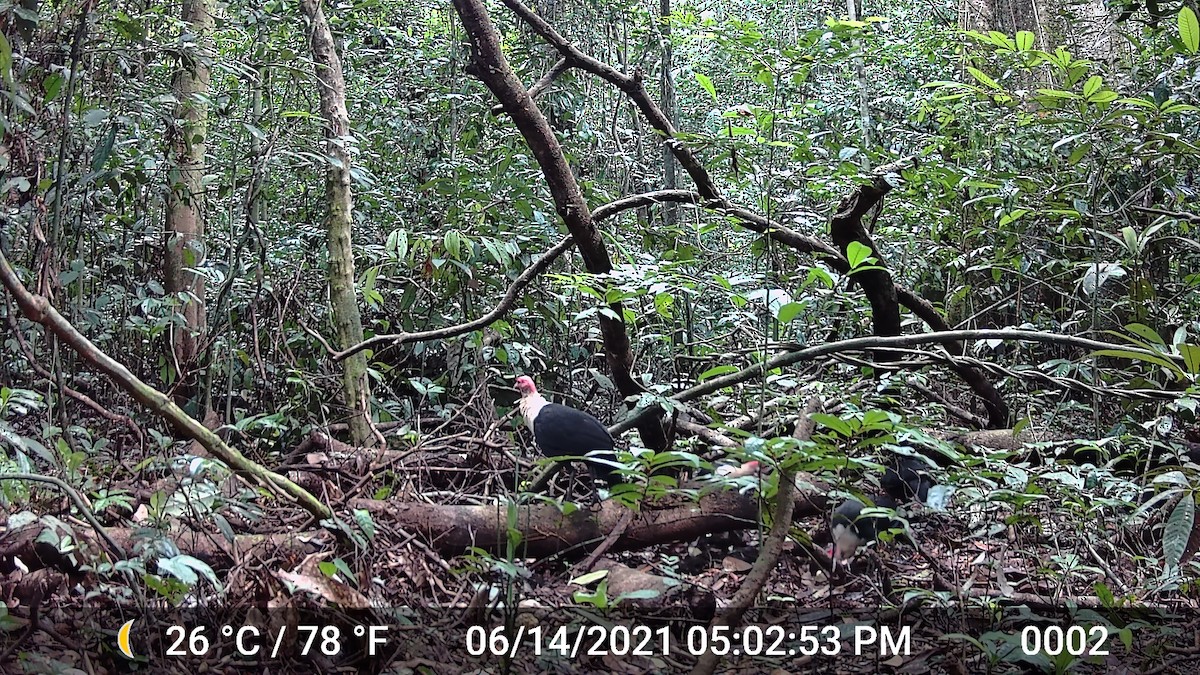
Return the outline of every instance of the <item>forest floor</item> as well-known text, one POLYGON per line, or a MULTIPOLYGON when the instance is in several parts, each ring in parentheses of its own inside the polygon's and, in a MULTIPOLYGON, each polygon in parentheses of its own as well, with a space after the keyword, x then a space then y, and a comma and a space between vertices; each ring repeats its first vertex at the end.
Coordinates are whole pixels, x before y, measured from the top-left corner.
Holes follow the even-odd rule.
MULTIPOLYGON (((711 596, 709 605, 649 607, 633 598, 607 598, 572 573, 579 557, 536 560, 476 551, 443 558, 411 534, 382 521, 373 524, 372 538, 347 549, 302 512, 168 450, 142 446, 127 428, 110 427, 108 446, 74 469, 89 478, 83 486, 109 536, 148 567, 103 564, 93 526, 73 515, 69 498, 50 484, 33 489, 19 511, 10 493, 0 540, 0 590, 13 612, 0 614, 2 660, 19 653, 25 672, 243 672, 263 664, 245 650, 274 635, 290 657, 267 671, 326 672, 352 667, 360 672, 680 672, 689 669, 703 629, 743 585, 757 554, 758 529, 655 544, 608 556, 618 564, 711 596), (639 649, 612 641, 615 626, 644 626, 653 638, 639 649), (604 644, 571 656, 579 627, 605 625, 604 644), (131 619, 132 660, 121 655, 118 628, 131 619), (523 626, 521 645, 496 653, 523 626), (370 627, 386 626, 383 640, 372 645, 370 627), (198 577, 190 584, 179 583, 187 568, 198 577), (316 626, 316 637, 306 645, 304 628, 316 626), (551 644, 567 628, 566 643, 551 644)), ((939 512, 920 506, 907 510, 911 540, 882 541, 859 551, 850 563, 830 571, 813 555, 829 526, 823 516, 797 520, 781 558, 738 634, 737 649, 723 660, 719 672, 1187 672, 1200 647, 1197 586, 1156 573, 1152 554, 1163 520, 1151 513, 1135 528, 1097 492, 1084 509, 1067 507, 1055 494, 996 516, 985 503, 939 512), (1030 655, 1031 641, 1070 638, 1092 653, 1047 655, 1049 641, 1030 655), (810 655, 804 627, 827 640, 831 625, 837 636, 810 655), (876 643, 889 637, 906 636, 902 649, 876 643)), ((380 471, 367 460, 329 472, 314 460, 248 443, 255 460, 290 468, 293 478, 335 505, 361 494, 394 500, 495 502, 506 478, 504 471, 481 468, 475 476, 434 466, 380 471)), ((434 442, 421 449, 426 463, 440 452, 434 442)), ((1047 475, 1062 470, 1052 465, 1035 469, 1047 475)), ((79 425, 103 428, 95 418, 79 425)))

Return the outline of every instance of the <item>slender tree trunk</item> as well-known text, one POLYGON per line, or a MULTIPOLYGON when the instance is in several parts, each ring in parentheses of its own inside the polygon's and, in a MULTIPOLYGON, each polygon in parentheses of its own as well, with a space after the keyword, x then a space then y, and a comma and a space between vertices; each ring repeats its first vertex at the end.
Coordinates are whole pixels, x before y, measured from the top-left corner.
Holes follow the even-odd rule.
POLYGON ((202 181, 205 171, 207 116, 206 98, 209 91, 208 40, 214 23, 206 0, 184 0, 181 15, 185 32, 194 36, 198 49, 184 52, 173 80, 173 91, 178 102, 174 126, 170 131, 170 150, 173 159, 166 213, 164 250, 164 279, 166 290, 180 298, 184 326, 176 326, 172 332, 169 356, 180 382, 176 399, 182 402, 196 394, 198 345, 204 334, 206 325, 205 289, 204 276, 194 271, 205 261, 205 204, 202 181))
MULTIPOLYGON (((671 30, 669 19, 671 12, 671 0, 660 0, 660 12, 662 23, 662 32, 663 46, 661 71, 660 76, 661 102, 664 115, 672 124, 677 126, 676 97, 673 76, 673 46, 671 42, 671 30)), ((671 190, 676 189, 678 185, 679 169, 677 161, 669 146, 670 142, 669 138, 662 146, 663 160, 663 181, 664 189, 671 190)), ((678 205, 672 201, 663 205, 664 221, 669 230, 677 223, 678 205)))
MULTIPOLYGON (((872 144, 871 121, 869 102, 869 82, 865 74, 863 55, 864 44, 861 39, 855 39, 855 48, 857 52, 853 62, 859 86, 860 126, 862 134, 860 160, 865 171, 870 168, 867 153, 872 144)), ((850 21, 858 21, 862 12, 859 4, 860 0, 847 0, 848 17, 850 21)))
MULTIPOLYGON (((363 341, 363 329, 356 297, 354 262, 351 236, 353 211, 350 172, 351 160, 347 145, 350 135, 344 75, 330 29, 318 0, 302 0, 301 7, 310 25, 310 42, 320 97, 320 111, 325 121, 324 128, 328 166, 326 184, 328 207, 326 227, 329 262, 328 280, 331 308, 337 348, 345 348, 363 341)), ((366 352, 359 352, 343 360, 343 391, 346 405, 350 410, 349 425, 354 446, 365 446, 370 439, 369 408, 370 393, 367 376, 366 352)))

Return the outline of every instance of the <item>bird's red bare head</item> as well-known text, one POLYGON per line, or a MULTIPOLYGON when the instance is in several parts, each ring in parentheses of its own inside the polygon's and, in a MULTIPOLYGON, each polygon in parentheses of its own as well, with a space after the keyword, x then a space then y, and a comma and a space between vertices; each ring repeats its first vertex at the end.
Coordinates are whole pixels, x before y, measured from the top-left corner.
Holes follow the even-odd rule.
POLYGON ((537 389, 531 377, 524 375, 517 377, 515 388, 523 396, 531 395, 537 393, 537 389))

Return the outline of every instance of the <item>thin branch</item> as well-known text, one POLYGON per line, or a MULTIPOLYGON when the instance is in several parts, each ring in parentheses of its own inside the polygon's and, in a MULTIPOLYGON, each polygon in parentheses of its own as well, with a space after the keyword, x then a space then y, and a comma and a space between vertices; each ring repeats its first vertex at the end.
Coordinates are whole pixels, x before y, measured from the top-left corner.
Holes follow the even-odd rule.
MULTIPOLYGON (((531 98, 535 99, 547 90, 554 81, 561 75, 568 70, 568 64, 566 59, 560 59, 534 84, 529 89, 529 94, 531 98)), ((504 113, 504 107, 502 103, 498 103, 493 106, 490 111, 493 116, 498 116, 504 113)))
POLYGON ((402 344, 421 341, 444 339, 464 334, 487 327, 507 313, 516 303, 525 287, 537 277, 550 267, 553 262, 574 244, 573 238, 568 236, 546 252, 518 276, 510 286, 504 297, 491 311, 471 321, 461 324, 427 331, 377 335, 339 352, 332 353, 332 358, 339 362, 363 350, 386 344, 402 344))
POLYGON ((1152 207, 1132 206, 1134 210, 1146 213, 1171 217, 1193 223, 1200 224, 1200 214, 1173 211, 1152 207))
MULTIPOLYGON (((908 347, 927 344, 943 344, 965 340, 998 339, 1067 345, 1091 350, 1114 349, 1158 359, 1169 359, 1182 365, 1184 358, 1126 345, 1103 342, 1075 336, 1018 329, 982 329, 945 331, 886 337, 870 336, 837 341, 780 354, 731 374, 713 378, 670 397, 673 402, 684 402, 760 376, 765 372, 826 356, 840 353, 892 347, 908 347)), ((661 413, 659 406, 649 406, 607 429, 615 435, 632 428, 642 417, 661 413)))
MULTIPOLYGON (((487 327, 507 313, 517 302, 522 291, 537 277, 543 273, 564 253, 574 244, 573 238, 568 236, 546 252, 520 274, 513 282, 498 305, 485 315, 464 323, 427 331, 377 335, 337 353, 326 345, 327 350, 335 361, 341 361, 360 351, 385 344, 398 345, 416 342, 451 338, 487 327)), ((596 209, 593 214, 593 222, 598 223, 621 212, 653 204, 667 202, 698 203, 701 198, 696 192, 682 190, 663 190, 634 195, 616 200, 596 209)), ((324 340, 303 325, 304 329, 325 344, 324 340)))
POLYGON ((29 481, 48 483, 55 486, 64 492, 76 506, 82 516, 93 528, 101 539, 106 543, 114 557, 114 562, 126 559, 126 553, 109 535, 78 492, 71 486, 59 478, 35 474, 21 473, 5 473, 0 476, 0 480, 29 481))
MULTIPOLYGON (((778 478, 778 485, 772 512, 773 523, 763 543, 758 557, 742 585, 734 595, 727 608, 717 614, 710 623, 710 629, 720 626, 734 627, 740 624, 744 615, 760 594, 766 582, 773 571, 793 522, 794 498, 796 469, 781 467, 778 478)), ((819 397, 813 396, 808 400, 794 434, 796 440, 809 441, 815 427, 813 415, 821 409, 822 403, 819 397)), ((692 671, 693 675, 708 675, 714 672, 720 658, 713 650, 709 650, 700 657, 692 671)))
POLYGON ((86 361, 104 373, 142 405, 168 421, 183 435, 197 442, 214 456, 242 475, 253 477, 269 488, 275 489, 296 501, 317 518, 325 519, 332 516, 332 510, 311 494, 287 478, 251 461, 173 403, 170 398, 139 379, 122 364, 108 355, 82 334, 42 296, 30 293, 10 265, 0 244, 0 283, 11 293, 22 312, 29 320, 40 324, 69 346, 86 361))

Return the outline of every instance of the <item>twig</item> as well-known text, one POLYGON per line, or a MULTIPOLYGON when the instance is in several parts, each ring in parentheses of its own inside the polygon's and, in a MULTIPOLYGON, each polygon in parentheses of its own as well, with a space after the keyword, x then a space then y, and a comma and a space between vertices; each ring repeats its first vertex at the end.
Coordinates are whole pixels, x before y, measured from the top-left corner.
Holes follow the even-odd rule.
MULTIPOLYGON (((775 566, 792 524, 796 469, 780 469, 771 528, 762 546, 757 560, 738 591, 734 595, 727 609, 717 614, 710 623, 710 630, 720 626, 736 627, 740 623, 745 613, 757 598, 775 566)), ((795 439, 806 441, 811 437, 815 427, 813 416, 821 407, 821 399, 815 396, 809 399, 794 434, 795 439)), ((693 675, 712 675, 720 658, 710 649, 699 658, 692 672, 693 675)))
POLYGON ((65 492, 83 516, 108 546, 110 551, 115 556, 113 562, 126 559, 126 555, 122 548, 109 536, 105 529, 96 518, 84 500, 74 488, 59 478, 35 474, 21 473, 0 473, 0 480, 22 480, 47 483, 55 486, 65 492))
POLYGON ((632 521, 634 514, 633 509, 627 509, 612 531, 589 556, 572 571, 572 576, 577 576, 589 572, 595 564, 624 533, 632 521))

